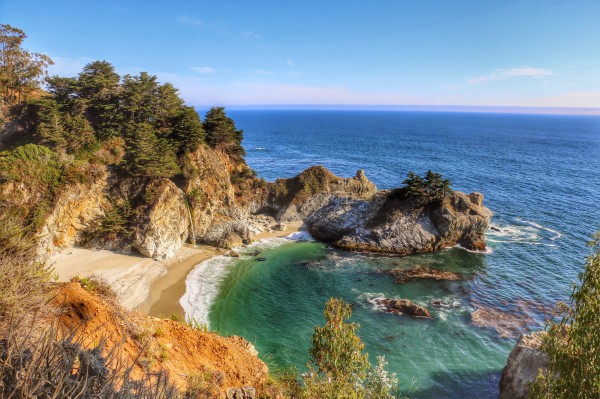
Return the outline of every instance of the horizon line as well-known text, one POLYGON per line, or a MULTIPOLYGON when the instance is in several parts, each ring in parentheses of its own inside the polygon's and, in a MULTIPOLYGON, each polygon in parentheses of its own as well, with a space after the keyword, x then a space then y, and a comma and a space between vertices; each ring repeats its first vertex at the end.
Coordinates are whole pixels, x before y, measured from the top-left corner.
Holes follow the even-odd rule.
MULTIPOLYGON (((600 108, 584 107, 553 107, 531 106, 498 106, 476 105, 387 105, 383 104, 379 105, 357 104, 260 104, 248 105, 233 104, 229 105, 221 105, 230 110, 342 110, 404 111, 427 111, 450 112, 481 113, 533 114, 560 115, 577 115, 600 116, 600 108)), ((210 108, 214 105, 195 105, 194 108, 210 108)))

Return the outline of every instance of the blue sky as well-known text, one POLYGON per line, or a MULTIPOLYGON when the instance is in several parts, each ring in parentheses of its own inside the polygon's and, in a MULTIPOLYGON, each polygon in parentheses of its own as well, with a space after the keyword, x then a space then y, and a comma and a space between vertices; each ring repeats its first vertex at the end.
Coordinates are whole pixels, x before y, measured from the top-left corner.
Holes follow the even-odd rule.
POLYGON ((190 105, 328 104, 403 105, 410 104, 569 107, 600 107, 600 1, 382 1, 286 1, 69 1, 0 0, 0 21, 24 29, 29 36, 24 47, 51 55, 56 63, 51 73, 74 76, 89 61, 103 59, 111 61, 122 75, 147 71, 175 84, 190 105))

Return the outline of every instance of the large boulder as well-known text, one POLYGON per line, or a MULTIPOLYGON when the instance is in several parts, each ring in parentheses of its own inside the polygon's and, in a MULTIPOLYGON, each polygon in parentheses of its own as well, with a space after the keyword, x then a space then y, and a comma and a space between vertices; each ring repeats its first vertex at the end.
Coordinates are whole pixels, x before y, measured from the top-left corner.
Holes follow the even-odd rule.
POLYGON ((133 247, 143 255, 159 261, 173 256, 182 246, 189 234, 188 228, 190 221, 185 195, 173 182, 166 180, 153 190, 154 197, 135 224, 133 238, 133 247))
POLYGON ((522 335, 508 357, 507 364, 503 370, 500 382, 500 399, 526 399, 528 396, 529 386, 537 377, 541 369, 546 369, 548 362, 548 355, 540 349, 544 332, 537 332, 525 335, 522 335))

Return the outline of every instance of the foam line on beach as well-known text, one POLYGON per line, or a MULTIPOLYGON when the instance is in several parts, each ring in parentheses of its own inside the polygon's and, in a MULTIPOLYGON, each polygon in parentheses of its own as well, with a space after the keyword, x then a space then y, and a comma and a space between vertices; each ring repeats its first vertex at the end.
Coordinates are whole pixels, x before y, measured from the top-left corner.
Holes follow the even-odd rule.
POLYGON ((188 275, 185 282, 186 290, 184 296, 180 299, 180 303, 185 313, 186 320, 193 320, 201 325, 209 326, 209 317, 210 309, 219 293, 220 286, 232 267, 238 259, 246 259, 251 257, 242 253, 254 250, 266 250, 295 241, 312 241, 314 240, 307 231, 297 231, 286 237, 267 238, 247 246, 234 248, 235 251, 241 254, 241 258, 233 258, 228 256, 222 255, 217 256, 199 263, 188 275))

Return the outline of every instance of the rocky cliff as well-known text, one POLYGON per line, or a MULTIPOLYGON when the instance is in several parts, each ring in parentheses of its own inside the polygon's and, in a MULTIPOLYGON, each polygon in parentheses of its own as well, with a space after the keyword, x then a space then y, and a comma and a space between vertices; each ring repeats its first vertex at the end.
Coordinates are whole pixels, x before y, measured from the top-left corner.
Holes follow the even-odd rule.
POLYGON ((484 234, 492 214, 483 204, 483 195, 478 193, 466 194, 453 192, 440 200, 417 206, 407 200, 394 196, 392 191, 379 191, 361 170, 353 178, 340 178, 321 166, 312 167, 295 177, 267 183, 253 176, 243 161, 235 161, 225 154, 204 145, 186 156, 184 174, 173 179, 145 181, 131 178, 121 178, 107 167, 98 167, 85 183, 73 183, 57 194, 51 211, 39 233, 41 254, 49 254, 74 244, 124 250, 134 249, 143 255, 157 259, 170 258, 188 239, 228 248, 251 241, 255 235, 269 226, 269 222, 304 221, 311 234, 317 238, 332 242, 337 247, 350 250, 404 254, 434 251, 449 246, 459 245, 472 250, 485 250, 484 234), (106 225, 109 218, 119 209, 126 221, 123 226, 106 225))
POLYGON ((507 364, 503 370, 500 385, 500 399, 526 399, 528 396, 529 385, 535 380, 539 373, 540 369, 544 369, 548 363, 548 356, 542 352, 540 348, 544 332, 538 332, 529 334, 522 335, 508 357, 507 364))
POLYGON ((413 253, 429 252, 451 246, 460 245, 471 250, 485 250, 484 234, 493 213, 483 205, 483 195, 479 193, 464 194, 455 191, 440 199, 417 205, 409 199, 400 197, 392 190, 377 191, 375 186, 360 170, 354 178, 342 179, 321 167, 313 167, 291 179, 280 179, 272 185, 266 208, 281 220, 303 220, 314 237, 332 242, 337 247, 350 250, 391 253, 403 255, 413 253))
POLYGON ((223 247, 240 245, 265 228, 264 217, 254 215, 266 200, 267 184, 255 177, 242 159, 233 160, 226 154, 202 144, 196 151, 186 154, 184 174, 170 179, 146 179, 123 176, 116 166, 120 161, 120 156, 100 163, 70 164, 57 172, 66 175, 60 188, 51 193, 43 184, 35 185, 30 177, 37 165, 29 165, 32 170, 22 169, 9 173, 4 170, 0 179, 0 194, 3 215, 17 215, 31 226, 33 221, 40 225, 35 234, 39 243, 38 252, 40 259, 74 245, 109 249, 127 252, 134 250, 145 256, 157 259, 165 259, 174 255, 186 241, 194 240, 223 247))

